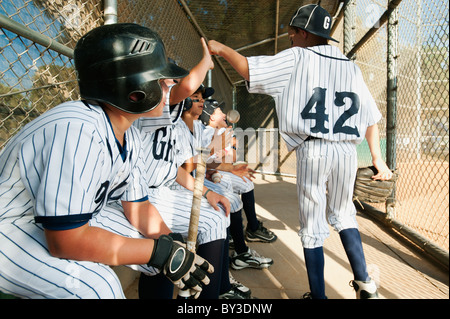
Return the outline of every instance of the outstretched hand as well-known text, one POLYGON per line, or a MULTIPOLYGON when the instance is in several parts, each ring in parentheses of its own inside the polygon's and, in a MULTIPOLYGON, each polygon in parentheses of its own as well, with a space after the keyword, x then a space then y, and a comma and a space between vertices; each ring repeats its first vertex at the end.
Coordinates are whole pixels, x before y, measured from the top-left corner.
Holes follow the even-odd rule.
POLYGON ((211 56, 210 51, 205 39, 202 36, 201 41, 201 42, 203 50, 203 57, 204 59, 208 59, 208 57, 210 61, 209 65, 209 69, 214 69, 214 63, 211 56))
POLYGON ((220 48, 223 46, 222 43, 219 42, 214 40, 210 40, 209 42, 208 40, 209 52, 212 55, 220 55, 220 48))

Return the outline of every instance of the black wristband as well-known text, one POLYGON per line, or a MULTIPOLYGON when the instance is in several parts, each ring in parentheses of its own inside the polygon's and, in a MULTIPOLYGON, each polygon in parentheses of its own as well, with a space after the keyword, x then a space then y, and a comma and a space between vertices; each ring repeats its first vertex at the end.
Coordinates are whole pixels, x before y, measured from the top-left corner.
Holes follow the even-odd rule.
POLYGON ((182 243, 185 243, 183 236, 179 233, 169 233, 168 236, 170 236, 174 241, 178 241, 182 243))
POLYGON ((171 253, 173 245, 173 240, 170 236, 162 235, 158 239, 154 240, 155 242, 153 252, 151 257, 147 265, 160 269, 165 265, 171 253))

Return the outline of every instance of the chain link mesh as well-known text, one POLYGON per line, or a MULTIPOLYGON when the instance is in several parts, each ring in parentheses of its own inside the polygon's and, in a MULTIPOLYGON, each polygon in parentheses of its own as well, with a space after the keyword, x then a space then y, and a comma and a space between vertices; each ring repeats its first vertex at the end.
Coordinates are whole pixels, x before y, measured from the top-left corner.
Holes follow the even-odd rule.
MULTIPOLYGON (((20 36, 2 28, 0 34, 0 148, 24 125, 52 107, 64 101, 78 98, 78 87, 74 68, 71 59, 63 55, 57 53, 29 40, 24 36, 20 36)), ((102 23, 102 4, 98 1, 65 1, 61 0, 45 1, 31 1, 20 0, 16 1, 0 1, 0 14, 5 16, 64 45, 73 48, 78 38, 87 31, 102 23)))
MULTIPOLYGON (((411 227, 448 251, 449 245, 449 167, 449 3, 444 1, 403 0, 398 7, 398 52, 396 57, 398 82, 395 147, 395 162, 400 175, 395 194, 395 213, 392 217, 411 227)), ((169 56, 184 68, 191 69, 201 58, 202 51, 200 41, 202 34, 225 43, 246 56, 263 54, 272 55, 291 46, 286 35, 288 21, 299 5, 314 1, 285 1, 261 0, 256 7, 253 1, 237 0, 193 0, 187 1, 147 0, 118 0, 118 22, 134 22, 150 27, 159 33, 163 39, 169 56)), ((23 125, 52 107, 64 101, 79 98, 73 62, 70 58, 27 39, 26 35, 18 35, 2 27, 0 33, 0 150, 23 125)), ((222 59, 217 59, 210 78, 205 79, 216 89, 215 98, 226 103, 225 109, 236 108, 242 114, 238 125, 248 136, 245 140, 246 158, 253 168, 266 172, 295 176, 296 168, 295 154, 288 152, 277 131, 278 123, 272 99, 267 96, 248 93, 241 77, 222 59), (276 154, 270 155, 271 149, 266 145, 277 144, 276 154), (268 158, 276 163, 267 162, 268 158)), ((383 154, 386 158, 387 78, 388 24, 377 26, 376 22, 388 8, 389 0, 349 0, 342 10, 343 14, 336 17, 333 37, 341 42, 337 45, 345 52, 349 52, 374 25, 377 31, 356 53, 356 61, 384 117, 379 124, 383 154)), ((71 48, 83 33, 103 23, 103 0, 1 0, 0 14, 71 48)), ((359 166, 371 165, 371 160, 367 144, 363 142, 358 148, 359 166)), ((338 1, 322 1, 322 5, 334 13, 338 12, 338 1)), ((386 210, 381 204, 379 210, 386 210)))

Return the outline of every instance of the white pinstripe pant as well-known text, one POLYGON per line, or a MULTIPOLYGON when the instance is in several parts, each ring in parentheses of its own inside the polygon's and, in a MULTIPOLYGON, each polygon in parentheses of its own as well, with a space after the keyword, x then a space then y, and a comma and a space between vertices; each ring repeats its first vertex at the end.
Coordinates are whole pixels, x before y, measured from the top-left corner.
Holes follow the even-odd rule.
POLYGON ((297 188, 299 207, 300 230, 299 234, 304 248, 314 248, 323 246, 324 241, 329 235, 329 228, 328 223, 337 231, 350 228, 358 228, 356 217, 356 210, 352 200, 353 190, 357 167, 357 161, 356 144, 349 142, 333 142, 320 139, 314 139, 305 142, 296 148, 297 164, 297 188))
POLYGON ((234 193, 240 195, 249 192, 254 189, 254 184, 251 180, 246 177, 243 179, 240 177, 230 172, 224 171, 220 171, 218 172, 222 175, 222 179, 220 183, 227 183, 231 182, 231 187, 234 193))
MULTIPOLYGON (((163 186, 149 190, 149 201, 156 207, 167 226, 174 232, 182 234, 186 238, 188 234, 189 225, 193 196, 193 192, 188 190, 177 184, 175 189, 163 186)), ((226 230, 230 222, 230 218, 225 216, 225 212, 222 209, 216 212, 206 199, 202 198, 197 240, 199 244, 203 244, 217 240, 226 238, 227 234, 226 230)))

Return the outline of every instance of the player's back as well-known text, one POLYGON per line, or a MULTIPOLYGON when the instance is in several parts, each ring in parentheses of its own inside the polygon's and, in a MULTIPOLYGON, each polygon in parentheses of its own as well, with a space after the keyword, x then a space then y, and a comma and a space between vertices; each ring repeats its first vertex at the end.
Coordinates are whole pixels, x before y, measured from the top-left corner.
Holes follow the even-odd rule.
POLYGON ((375 102, 364 81, 361 71, 358 66, 343 55, 339 48, 331 45, 322 45, 307 48, 295 47, 283 51, 274 56, 248 57, 250 75, 249 92, 254 93, 270 94, 274 99, 280 126, 280 131, 290 150, 301 144, 308 136, 312 136, 333 141, 353 141, 357 144, 363 140, 367 126, 375 124, 381 116, 376 106, 375 102))
POLYGON ((296 101, 301 107, 297 123, 292 123, 294 130, 299 130, 302 126, 304 134, 323 138, 334 141, 350 140, 361 141, 364 137, 367 125, 374 123, 376 105, 365 84, 360 70, 357 65, 346 58, 337 47, 326 45, 298 50, 302 53, 301 62, 296 64, 295 80, 290 83, 289 88, 303 88, 296 101))

